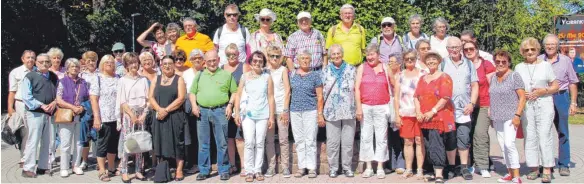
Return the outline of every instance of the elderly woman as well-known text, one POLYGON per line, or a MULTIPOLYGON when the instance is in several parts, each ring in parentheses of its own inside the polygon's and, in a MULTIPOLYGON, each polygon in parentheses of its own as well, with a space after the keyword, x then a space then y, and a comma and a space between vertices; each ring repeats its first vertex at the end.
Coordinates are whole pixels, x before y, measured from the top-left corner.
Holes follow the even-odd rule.
MULTIPOLYGON (((198 119, 191 113, 192 107, 190 100, 185 100, 185 112, 187 112, 186 118, 188 126, 188 133, 190 136, 190 140, 185 140, 186 143, 190 141, 190 145, 186 145, 186 155, 189 155, 185 160, 186 167, 190 169, 186 170, 188 174, 194 174, 198 172, 197 159, 198 151, 198 146, 195 142, 197 139, 197 128, 196 124, 198 119)), ((199 49, 193 49, 189 55, 189 60, 192 65, 193 66, 184 71, 182 76, 185 82, 186 89, 190 89, 192 85, 196 78, 200 77, 201 72, 204 68, 204 53, 199 49)))
POLYGON ((415 45, 416 46, 418 41, 422 39, 427 39, 429 38, 426 34, 421 31, 421 29, 423 22, 421 15, 417 14, 413 14, 415 15, 411 15, 409 19, 410 31, 406 33, 403 37, 403 41, 406 48, 411 49, 415 49, 415 45))
POLYGON ((66 74, 66 69, 61 66, 61 63, 64 55, 61 49, 54 47, 50 49, 49 50, 47 53, 49 56, 52 64, 49 70, 58 76, 59 79, 62 79, 66 74))
POLYGON ((262 167, 264 159, 264 142, 266 138, 266 131, 273 128, 275 110, 274 91, 273 82, 268 72, 263 68, 266 64, 266 58, 261 51, 255 51, 250 56, 248 63, 251 67, 251 71, 243 75, 239 84, 235 106, 235 121, 238 126, 243 128, 245 139, 245 148, 244 161, 247 174, 245 182, 253 182, 254 178, 258 181, 263 181, 264 177, 262 174, 262 167), (246 91, 248 101, 245 110, 241 110, 239 101, 243 91, 246 91))
POLYGON ((88 86, 84 79, 79 77, 80 68, 80 64, 78 60, 74 58, 68 58, 65 65, 67 75, 60 80, 57 89, 57 103, 60 108, 72 110, 75 115, 72 122, 57 124, 58 129, 57 129, 60 139, 60 145, 61 149, 60 152, 62 161, 60 163, 60 173, 61 177, 69 177, 69 155, 73 156, 72 160, 74 164, 73 172, 78 175, 82 175, 83 171, 79 164, 81 159, 81 147, 76 145, 81 145, 79 140, 80 122, 80 118, 83 114, 85 108, 80 104, 89 99, 88 86))
POLYGON ((558 91, 559 85, 552 67, 550 63, 537 58, 541 47, 536 39, 530 37, 523 40, 520 46, 520 54, 524 57, 524 61, 515 67, 515 71, 519 73, 524 82, 526 91, 527 103, 524 116, 522 117, 523 127, 525 138, 525 146, 526 162, 527 166, 531 168, 531 172, 527 175, 527 179, 534 180, 540 176, 538 169, 539 166, 543 166, 542 183, 550 183, 552 179, 551 172, 551 168, 555 166, 555 161, 553 153, 553 142, 552 133, 554 114, 554 107, 552 95, 558 91))
POLYGON ((140 64, 140 68, 138 72, 139 76, 145 76, 149 83, 150 83, 154 80, 156 76, 160 74, 160 70, 157 70, 155 58, 153 54, 149 52, 142 52, 139 56, 140 64))
MULTIPOLYGON (((149 97, 150 104, 155 113, 156 118, 153 123, 153 133, 154 131, 153 144, 154 152, 159 159, 174 159, 176 162, 176 169, 175 180, 180 181, 184 179, 183 169, 185 144, 184 146, 185 137, 184 133, 185 121, 184 112, 182 109, 186 92, 185 83, 183 78, 175 74, 175 69, 176 63, 172 56, 165 56, 162 60, 162 74, 156 77, 150 86, 149 97)), ((155 171, 165 173, 170 171, 159 171, 155 171)))
POLYGON ((269 46, 274 46, 278 47, 282 49, 283 47, 283 41, 281 36, 271 30, 271 26, 276 19, 276 15, 271 9, 263 8, 259 14, 255 14, 255 18, 260 24, 260 29, 252 33, 250 41, 251 51, 253 52, 258 50, 266 54, 266 48, 269 46))
POLYGON ((483 178, 490 178, 491 176, 488 170, 489 168, 489 155, 490 141, 488 131, 491 123, 488 117, 488 113, 490 98, 489 92, 488 92, 491 79, 495 72, 495 68, 491 62, 479 56, 479 50, 476 42, 465 42, 463 45, 463 53, 466 58, 473 62, 479 81, 478 80, 479 90, 479 102, 474 108, 472 117, 473 127, 474 127, 473 144, 472 148, 474 161, 477 168, 480 172, 483 178))
MULTIPOLYGON (((390 119, 390 126, 388 126, 388 147, 390 155, 390 159, 386 164, 386 169, 392 170, 399 174, 403 174, 405 170, 405 166, 403 154, 403 140, 400 136, 399 127, 396 126, 395 121, 398 117, 396 115, 395 119, 390 119)), ((401 61, 402 55, 394 54, 390 54, 388 58, 389 69, 392 75, 390 76, 397 81, 402 72, 403 61, 401 61)), ((391 98, 389 103, 393 105, 394 98, 391 98)), ((389 95, 393 96, 396 94, 392 91, 389 95)), ((391 86, 392 90, 395 86, 391 86)), ((398 108, 392 107, 396 110, 398 108)), ((400 103, 396 101, 395 103, 400 103)))
POLYGON ((118 152, 119 131, 117 129, 117 120, 115 112, 118 82, 118 78, 115 73, 115 58, 111 55, 106 55, 101 58, 99 66, 99 70, 101 73, 94 75, 90 81, 90 88, 89 92, 94 119, 93 128, 98 131, 96 154, 99 168, 99 174, 98 176, 101 181, 110 181, 109 177, 117 174, 116 172, 115 157, 118 152), (106 171, 105 163, 107 158, 109 175, 106 171))
MULTIPOLYGON (((244 139, 241 128, 236 125, 233 118, 230 118, 228 125, 228 132, 227 136, 228 140, 228 150, 229 160, 231 167, 230 172, 233 173, 237 171, 235 159, 236 150, 238 154, 239 152, 240 160, 244 160, 244 139)), ((221 69, 231 73, 235 80, 238 86, 240 81, 242 74, 249 71, 249 66, 245 63, 240 63, 238 59, 240 54, 237 45, 231 42, 225 49, 225 54, 227 58, 227 64, 221 66, 221 69)), ((241 162, 241 168, 240 177, 245 177, 247 173, 243 171, 244 166, 244 162, 241 162)), ((242 99, 246 96, 245 92, 241 96, 242 99)))
MULTIPOLYGON (((278 137, 280 149, 280 159, 279 163, 282 169, 281 173, 283 177, 288 178, 291 176, 289 165, 289 157, 290 155, 288 134, 289 136, 289 115, 290 93, 290 82, 288 74, 288 69, 282 65, 283 58, 282 55, 282 48, 274 46, 270 46, 266 48, 268 55, 268 66, 266 67, 269 71, 272 78, 274 89, 274 98, 276 106, 276 125, 278 128, 278 137)), ((276 158, 277 158, 275 153, 276 149, 274 146, 275 138, 275 128, 273 128, 268 130, 266 138, 266 152, 268 163, 268 169, 265 175, 266 177, 270 177, 275 174, 276 158)))
POLYGON ((355 116, 355 78, 356 68, 346 63, 343 59, 343 48, 338 44, 334 44, 328 49, 331 61, 323 70, 322 76, 324 99, 324 116, 326 121, 327 149, 327 155, 329 166, 329 177, 334 178, 338 176, 337 172, 339 168, 339 155, 343 156, 341 165, 343 173, 348 177, 354 177, 352 170, 353 145, 356 125, 355 116))
POLYGON ((303 177, 306 173, 305 169, 308 169, 308 178, 317 178, 316 168, 317 158, 316 136, 318 131, 317 124, 320 128, 325 126, 325 122, 323 114, 323 85, 321 77, 321 73, 312 71, 310 63, 312 54, 306 50, 301 52, 297 56, 299 61, 300 67, 292 72, 290 81, 291 91, 290 113, 292 126, 292 130, 296 146, 296 150, 298 158, 298 170, 294 176, 298 178, 303 177))
POLYGON ((161 58, 172 53, 173 48, 171 42, 170 42, 165 34, 163 25, 157 22, 153 24, 137 38, 137 42, 144 47, 150 47, 153 52, 155 53, 158 58, 161 58), (152 33, 155 39, 155 41, 146 40, 147 37, 149 33, 152 33))
POLYGON ((171 47, 173 52, 176 48, 176 43, 178 39, 180 36, 181 27, 178 24, 174 23, 169 23, 166 28, 166 35, 169 42, 170 40, 171 47))
POLYGON ((429 39, 432 50, 437 51, 441 56, 441 57, 445 58, 449 56, 448 51, 446 47, 447 45, 447 41, 450 36, 446 34, 448 33, 447 32, 450 28, 448 21, 444 18, 443 17, 439 17, 434 20, 433 26, 432 24, 432 29, 434 33, 429 39))
POLYGON ((399 128, 399 135, 404 141, 403 151, 405 159, 405 171, 402 176, 408 178, 413 176, 412 168, 414 157, 416 157, 417 169, 416 175, 418 179, 423 178, 423 173, 424 153, 420 125, 416 118, 416 112, 414 96, 420 77, 424 75, 424 73, 416 67, 417 54, 415 50, 409 50, 403 53, 403 58, 405 65, 405 70, 400 73, 396 78, 397 82, 395 86, 397 93, 395 93, 395 99, 401 99, 396 104, 396 127, 399 128), (416 151, 414 155, 414 142, 416 146, 416 151))
POLYGON ((496 130, 496 134, 500 147, 505 159, 505 164, 509 173, 497 181, 501 183, 522 183, 519 171, 520 166, 519 154, 515 145, 517 130, 521 125, 521 117, 524 111, 526 99, 525 94, 525 86, 519 73, 515 72, 510 69, 511 65, 511 54, 505 51, 499 51, 495 53, 496 74, 491 77, 492 82, 489 87, 490 101, 489 108, 490 106, 489 115, 491 120, 493 120, 493 126, 496 130))
POLYGON ((355 87, 356 113, 357 118, 361 123, 360 156, 359 160, 367 163, 367 169, 362 173, 364 178, 372 177, 374 173, 372 166, 371 161, 377 161, 377 177, 381 179, 385 178, 385 174, 382 163, 389 159, 387 139, 388 123, 391 118, 389 112, 389 108, 393 108, 393 104, 390 104, 390 86, 395 84, 393 76, 387 65, 380 63, 379 56, 379 50, 376 45, 371 44, 366 48, 367 60, 366 64, 360 65, 357 70, 355 87), (375 147, 373 142, 375 136, 375 147))
MULTIPOLYGON (((120 126, 120 145, 126 144, 127 135, 135 130, 144 130, 144 125, 149 108, 148 99, 147 100, 149 87, 148 80, 144 77, 138 75, 139 63, 138 54, 131 52, 123 56, 124 67, 127 71, 123 77, 119 79, 118 92, 116 98, 116 113, 120 126)), ((129 183, 130 179, 128 175, 128 156, 135 156, 134 162, 136 175, 135 178, 143 181, 146 179, 142 173, 144 171, 142 154, 131 154, 127 153, 123 146, 120 149, 121 165, 122 181, 125 183, 129 183)))
POLYGON ((417 60, 415 64, 415 67, 419 69, 423 74, 425 74, 429 73, 429 69, 427 65, 425 64, 423 59, 426 55, 431 49, 430 41, 426 39, 422 39, 418 41, 415 46, 416 51, 418 54, 417 60))
POLYGON ((190 68, 184 65, 185 61, 186 63, 187 56, 186 58, 186 54, 182 49, 178 49, 174 51, 173 50, 172 55, 175 61, 175 74, 181 76, 182 76, 184 71, 190 68))
POLYGON ((429 156, 428 161, 433 165, 436 183, 444 183, 442 172, 447 163, 445 144, 456 145, 456 141, 443 141, 444 133, 455 131, 454 112, 454 108, 450 100, 452 96, 453 83, 451 77, 440 71, 438 67, 443 58, 438 53, 433 51, 428 53, 424 58, 425 64, 429 67, 430 72, 422 77, 418 82, 417 87, 414 93, 415 115, 417 121, 421 129, 421 137, 425 138, 423 140, 425 147, 426 155, 429 156))
MULTIPOLYGON (((91 129, 93 122, 93 118, 91 109, 91 105, 90 101, 81 102, 81 104, 84 108, 87 118, 83 118, 83 115, 80 121, 80 133, 79 140, 81 143, 82 149, 81 162, 79 166, 83 169, 87 169, 87 164, 89 152, 89 140, 96 141, 94 136, 93 138, 91 133, 96 131, 91 129)), ((94 76, 98 74, 95 72, 97 68, 97 63, 99 59, 98 55, 93 51, 86 51, 82 56, 82 61, 81 65, 83 65, 85 69, 80 72, 78 76, 85 80, 87 88, 89 89, 92 83, 97 83, 94 76)))

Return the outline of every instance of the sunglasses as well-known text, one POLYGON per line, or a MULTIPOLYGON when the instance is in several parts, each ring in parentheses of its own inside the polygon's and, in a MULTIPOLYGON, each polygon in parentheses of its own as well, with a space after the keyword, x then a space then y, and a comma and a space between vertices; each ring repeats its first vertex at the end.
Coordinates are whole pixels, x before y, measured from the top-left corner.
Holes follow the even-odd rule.
POLYGON ((388 27, 392 27, 394 25, 391 23, 384 23, 383 25, 382 23, 382 28, 388 27))
POLYGON ((527 49, 523 49, 524 52, 530 52, 528 51, 536 52, 536 48, 529 48, 527 49))
POLYGON ((463 48, 464 52, 473 52, 477 49, 473 48, 464 48, 464 50, 463 48))
POLYGON ((183 61, 184 63, 185 59, 186 58, 177 58, 176 61, 183 61))
POLYGON ((236 13, 226 13, 226 16, 229 17, 236 17, 240 14, 236 13))
POLYGON ((495 64, 498 65, 502 64, 503 65, 507 65, 508 63, 508 61, 504 60, 495 60, 495 64))
POLYGON ((271 22, 271 18, 261 18, 259 19, 263 22, 271 22))
POLYGON ((416 58, 414 57, 408 57, 404 58, 404 61, 409 62, 417 61, 416 60, 416 58))
POLYGON ((226 57, 230 59, 232 59, 236 58, 236 54, 226 54, 226 57))
POLYGON ((274 59, 278 59, 282 56, 280 55, 269 55, 269 58, 274 59))
POLYGON ((259 63, 262 63, 264 61, 261 59, 252 59, 251 63, 257 63, 255 62, 259 63))
POLYGON ((114 50, 113 52, 114 54, 118 54, 123 52, 123 50, 114 50))

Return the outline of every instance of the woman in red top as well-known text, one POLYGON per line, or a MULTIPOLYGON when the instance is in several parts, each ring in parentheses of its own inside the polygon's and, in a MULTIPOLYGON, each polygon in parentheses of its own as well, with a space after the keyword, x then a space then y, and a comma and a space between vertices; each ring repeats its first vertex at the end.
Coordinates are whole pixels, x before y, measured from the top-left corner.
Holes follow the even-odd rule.
POLYGON ((438 70, 438 66, 442 60, 441 56, 437 53, 433 51, 428 53, 424 59, 424 63, 428 66, 430 73, 423 76, 419 81, 414 96, 414 101, 416 108, 416 117, 420 125, 424 139, 425 150, 428 157, 429 163, 433 165, 435 171, 436 183, 443 183, 442 171, 446 163, 446 152, 443 137, 443 133, 455 130, 453 105, 450 100, 452 96, 453 85, 452 80, 448 75, 438 70))
POLYGON ((489 151, 490 145, 490 141, 488 133, 489 127, 491 123, 488 117, 488 112, 490 104, 489 89, 490 81, 496 70, 492 63, 479 56, 479 50, 476 42, 467 42, 463 44, 463 52, 465 57, 471 61, 476 69, 479 80, 479 102, 473 111, 472 118, 472 127, 474 127, 474 135, 470 134, 473 138, 473 144, 472 148, 473 154, 471 154, 471 161, 473 161, 480 172, 483 178, 489 178, 491 176, 488 170, 490 165, 489 151))

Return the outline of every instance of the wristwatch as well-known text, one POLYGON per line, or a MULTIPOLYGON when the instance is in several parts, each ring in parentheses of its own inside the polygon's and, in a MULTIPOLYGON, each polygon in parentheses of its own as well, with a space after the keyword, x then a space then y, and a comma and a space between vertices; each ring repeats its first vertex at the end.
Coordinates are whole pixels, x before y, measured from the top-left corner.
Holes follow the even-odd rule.
POLYGON ((571 105, 573 105, 577 107, 578 107, 578 104, 576 103, 571 103, 571 105))
POLYGON ((437 114, 437 112, 436 108, 432 108, 432 112, 435 114, 437 114))

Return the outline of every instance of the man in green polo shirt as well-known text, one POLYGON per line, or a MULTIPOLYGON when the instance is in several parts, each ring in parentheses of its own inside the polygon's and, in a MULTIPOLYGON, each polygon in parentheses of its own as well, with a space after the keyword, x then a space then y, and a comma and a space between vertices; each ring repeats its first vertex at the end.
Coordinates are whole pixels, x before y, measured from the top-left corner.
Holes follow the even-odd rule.
POLYGON ((217 145, 217 162, 219 175, 221 180, 228 180, 230 167, 227 150, 227 133, 228 121, 231 116, 234 98, 237 88, 236 82, 230 73, 218 68, 219 60, 218 54, 214 49, 206 53, 204 59, 207 68, 196 76, 192 84, 189 95, 191 104, 198 104, 192 106, 192 113, 201 119, 197 124, 197 129, 199 145, 198 164, 200 172, 196 179, 199 180, 204 180, 208 178, 211 170, 210 149, 210 134, 212 126, 217 145))

